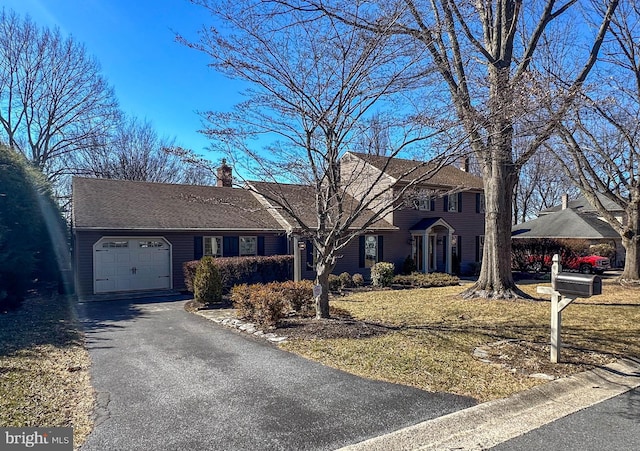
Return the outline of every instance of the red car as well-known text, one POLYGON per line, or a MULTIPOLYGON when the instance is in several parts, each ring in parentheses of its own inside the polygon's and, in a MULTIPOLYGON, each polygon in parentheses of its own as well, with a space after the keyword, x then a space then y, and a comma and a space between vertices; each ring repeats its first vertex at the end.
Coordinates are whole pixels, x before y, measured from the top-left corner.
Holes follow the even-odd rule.
MULTIPOLYGON (((587 256, 578 256, 563 260, 561 263, 564 269, 574 270, 586 274, 592 273, 601 274, 606 270, 611 268, 609 259, 608 258, 595 255, 591 255, 587 256)), ((532 255, 528 257, 527 269, 538 272, 551 270, 552 262, 552 256, 536 256, 532 255)))

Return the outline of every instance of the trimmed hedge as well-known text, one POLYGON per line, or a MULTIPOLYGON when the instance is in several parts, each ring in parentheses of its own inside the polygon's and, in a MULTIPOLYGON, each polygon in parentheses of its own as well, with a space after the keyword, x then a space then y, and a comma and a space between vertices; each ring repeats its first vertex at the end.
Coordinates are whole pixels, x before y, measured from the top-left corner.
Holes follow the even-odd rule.
POLYGON ((430 273, 426 274, 422 273, 414 273, 410 275, 398 275, 393 278, 393 284, 410 287, 425 288, 433 287, 452 286, 459 285, 459 279, 457 276, 444 273, 430 273))
POLYGON ((240 319, 248 320, 263 328, 272 328, 277 326, 280 320, 292 311, 301 316, 313 316, 315 308, 312 290, 313 285, 311 281, 304 281, 298 282, 289 281, 280 283, 276 282, 265 284, 255 284, 251 285, 243 284, 234 286, 231 291, 231 299, 240 319))
POLYGON ((217 269, 213 257, 207 256, 202 259, 197 267, 196 274, 193 282, 194 288, 194 299, 199 302, 205 305, 209 305, 222 302, 222 283, 219 271, 217 269))
MULTIPOLYGON (((228 293, 234 285, 246 284, 265 283, 287 280, 291 278, 293 263, 293 256, 289 255, 278 255, 276 256, 225 257, 213 259, 222 281, 223 292, 228 293)), ((198 265, 200 260, 185 262, 183 265, 183 271, 186 288, 193 293, 193 283, 198 265)))

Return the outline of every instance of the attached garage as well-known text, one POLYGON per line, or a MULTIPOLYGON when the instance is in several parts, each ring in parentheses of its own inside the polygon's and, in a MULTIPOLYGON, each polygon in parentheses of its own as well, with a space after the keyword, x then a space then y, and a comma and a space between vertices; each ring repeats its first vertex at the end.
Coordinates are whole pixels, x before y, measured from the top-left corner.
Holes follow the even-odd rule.
POLYGON ((94 294, 102 293, 145 290, 163 290, 172 288, 171 245, 168 241, 161 237, 103 237, 93 245, 94 283, 94 294))

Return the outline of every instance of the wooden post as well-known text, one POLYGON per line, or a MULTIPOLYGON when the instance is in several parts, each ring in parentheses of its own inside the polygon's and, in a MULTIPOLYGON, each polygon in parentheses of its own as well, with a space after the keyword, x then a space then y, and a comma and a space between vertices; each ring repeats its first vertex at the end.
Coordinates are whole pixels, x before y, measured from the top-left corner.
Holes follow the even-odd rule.
POLYGON ((294 265, 293 273, 295 282, 299 282, 301 279, 301 258, 300 241, 298 236, 294 234, 293 239, 293 245, 294 261, 293 265, 294 265))
POLYGON ((547 287, 537 287, 537 292, 551 295, 551 338, 550 361, 557 364, 560 359, 561 341, 562 310, 577 298, 562 296, 556 289, 556 279, 558 275, 562 270, 558 253, 553 256, 553 264, 551 270, 551 288, 547 287))

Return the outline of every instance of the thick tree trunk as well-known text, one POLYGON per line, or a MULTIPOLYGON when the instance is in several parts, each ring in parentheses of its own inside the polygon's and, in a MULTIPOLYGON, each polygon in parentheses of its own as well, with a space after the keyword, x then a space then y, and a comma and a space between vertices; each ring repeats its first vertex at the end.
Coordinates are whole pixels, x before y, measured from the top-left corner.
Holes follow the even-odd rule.
POLYGON ((516 287, 512 276, 511 265, 511 217, 513 197, 511 195, 517 175, 513 173, 513 168, 503 164, 495 163, 493 169, 492 173, 485 174, 484 180, 485 198, 485 229, 482 267, 478 281, 471 287, 463 292, 463 297, 468 298, 477 297, 499 299, 512 299, 526 297, 524 293, 516 287))
POLYGON ((640 281, 640 238, 636 235, 630 238, 623 237, 622 243, 626 252, 624 268, 621 277, 622 282, 640 281))
POLYGON ((316 318, 330 318, 329 307, 329 288, 328 277, 332 269, 330 265, 328 265, 319 259, 316 265, 316 284, 319 284, 322 288, 322 293, 316 300, 316 318))
POLYGON ((621 278, 622 282, 636 282, 640 281, 640 213, 639 209, 640 203, 636 194, 627 208, 627 225, 628 229, 622 233, 622 243, 626 252, 624 269, 621 278))

